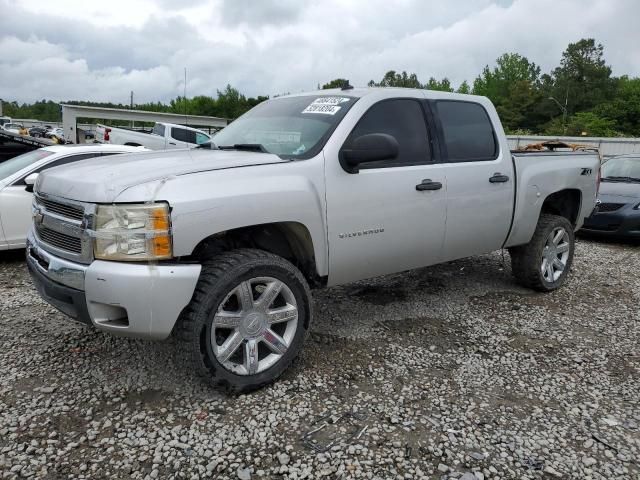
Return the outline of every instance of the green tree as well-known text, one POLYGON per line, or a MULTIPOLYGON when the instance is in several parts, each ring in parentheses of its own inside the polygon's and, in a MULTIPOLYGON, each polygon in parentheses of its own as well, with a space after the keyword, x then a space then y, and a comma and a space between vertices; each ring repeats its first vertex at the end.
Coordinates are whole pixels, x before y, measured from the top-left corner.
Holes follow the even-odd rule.
POLYGON ((217 101, 216 99, 218 116, 234 119, 246 112, 249 108, 246 97, 230 85, 227 85, 223 91, 217 91, 217 101))
MULTIPOLYGON (((566 134, 572 136, 612 137, 619 135, 615 128, 617 123, 613 120, 602 117, 593 112, 579 112, 569 118, 566 127, 566 134)), ((549 124, 545 133, 552 135, 561 135, 563 130, 559 117, 549 124)))
POLYGON ((539 122, 535 112, 536 105, 541 101, 541 93, 539 89, 540 81, 540 69, 537 65, 526 58, 516 53, 505 53, 496 60, 496 66, 492 69, 487 65, 479 76, 474 81, 473 94, 486 96, 493 102, 507 131, 530 129, 535 128, 539 122))
POLYGON ((368 85, 370 86, 387 87, 419 88, 423 88, 415 73, 407 74, 406 70, 401 73, 391 70, 386 73, 380 82, 375 82, 371 80, 368 85))
POLYGON ((471 93, 471 89, 467 81, 466 80, 462 82, 456 91, 458 93, 465 94, 469 94, 471 93))
POLYGON ((601 116, 615 121, 617 130, 627 135, 640 137, 640 78, 631 78, 624 76, 618 79, 614 99, 609 102, 604 103, 595 108, 595 113, 601 116))
POLYGON ((515 53, 505 53, 496 60, 496 65, 492 70, 488 65, 484 67, 482 73, 475 79, 473 87, 473 94, 486 96, 496 103, 509 96, 511 87, 516 83, 522 81, 528 82, 532 85, 537 85, 539 81, 540 69, 535 63, 530 62, 527 58, 515 53))
POLYGON ((612 99, 615 93, 615 79, 611 78, 611 68, 607 66, 604 57, 604 47, 600 44, 596 44, 595 39, 582 39, 575 43, 571 43, 563 53, 560 66, 553 70, 552 74, 553 84, 550 94, 562 104, 567 103, 567 109, 570 114, 589 110, 604 102, 612 99))
POLYGON ((433 77, 431 77, 427 83, 427 84, 422 87, 431 90, 450 92, 454 91, 448 78, 443 78, 440 82, 433 77))
POLYGON ((342 88, 348 85, 349 85, 349 80, 341 78, 337 78, 332 80, 326 84, 322 85, 321 89, 327 89, 342 88))

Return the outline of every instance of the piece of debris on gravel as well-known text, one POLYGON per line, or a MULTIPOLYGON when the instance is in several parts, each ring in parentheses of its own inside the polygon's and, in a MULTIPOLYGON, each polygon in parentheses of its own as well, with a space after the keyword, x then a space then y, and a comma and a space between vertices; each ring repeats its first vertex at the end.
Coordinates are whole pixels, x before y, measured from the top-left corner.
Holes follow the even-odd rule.
POLYGON ((118 338, 71 323, 39 298, 31 284, 23 261, 16 255, 0 257, 0 478, 241 479, 367 478, 372 479, 545 479, 560 478, 603 479, 640 478, 640 256, 637 247, 579 239, 569 284, 552 294, 540 294, 517 287, 511 279, 508 255, 496 253, 411 272, 314 292, 316 318, 301 359, 276 384, 249 395, 229 397, 210 389, 187 368, 179 343, 173 340, 157 343, 118 338))

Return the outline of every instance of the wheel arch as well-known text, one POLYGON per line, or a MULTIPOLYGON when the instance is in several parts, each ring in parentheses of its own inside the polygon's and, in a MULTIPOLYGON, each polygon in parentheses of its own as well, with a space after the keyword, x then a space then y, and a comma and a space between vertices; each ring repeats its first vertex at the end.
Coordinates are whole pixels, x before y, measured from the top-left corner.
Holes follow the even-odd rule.
POLYGON ((317 267, 313 240, 310 231, 304 224, 293 221, 284 221, 239 227, 214 234, 202 239, 193 250, 191 257, 199 261, 209 258, 219 253, 241 248, 255 248, 266 251, 284 258, 289 261, 299 269, 311 286, 322 286, 326 284, 326 277, 319 274, 317 267))
POLYGON ((563 188, 549 193, 544 197, 540 196, 543 192, 535 185, 530 185, 521 193, 517 202, 511 231, 503 246, 507 248, 526 244, 532 239, 537 225, 543 215, 548 214, 558 215, 567 219, 575 230, 579 222, 579 218, 583 200, 581 190, 574 188, 563 188))
POLYGON ((576 228, 578 216, 581 209, 582 197, 582 192, 577 189, 563 189, 547 196, 542 204, 539 217, 544 214, 552 214, 561 216, 565 218, 576 228))

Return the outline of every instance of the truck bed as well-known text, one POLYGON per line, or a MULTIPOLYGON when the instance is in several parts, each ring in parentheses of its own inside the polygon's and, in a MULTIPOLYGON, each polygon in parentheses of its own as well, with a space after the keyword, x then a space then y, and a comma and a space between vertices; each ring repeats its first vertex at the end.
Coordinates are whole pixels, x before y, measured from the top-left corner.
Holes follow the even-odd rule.
POLYGON ((581 208, 574 223, 576 231, 581 227, 584 221, 592 212, 597 192, 597 182, 593 181, 598 174, 601 162, 599 154, 595 152, 577 151, 570 152, 552 151, 517 151, 512 153, 514 169, 518 182, 514 200, 515 204, 512 229, 505 244, 508 247, 527 243, 532 235, 545 199, 554 192, 567 191, 576 196, 581 208))

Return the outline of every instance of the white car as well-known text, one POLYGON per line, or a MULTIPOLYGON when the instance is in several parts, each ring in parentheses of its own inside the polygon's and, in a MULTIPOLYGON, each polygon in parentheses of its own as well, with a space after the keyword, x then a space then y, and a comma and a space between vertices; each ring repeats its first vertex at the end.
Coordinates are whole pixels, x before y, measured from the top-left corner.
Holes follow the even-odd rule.
POLYGON ((13 123, 7 123, 1 126, 6 131, 8 131, 14 133, 19 134, 20 130, 23 126, 19 124, 13 123))
POLYGON ((55 137, 60 141, 65 139, 64 132, 63 128, 55 127, 45 133, 45 138, 51 138, 55 137))
POLYGON ((31 207, 33 196, 31 191, 38 173, 46 169, 90 158, 126 153, 148 151, 147 148, 116 145, 106 145, 93 144, 89 145, 56 145, 34 150, 0 163, 0 250, 16 249, 25 247, 27 233, 31 224, 31 207))

